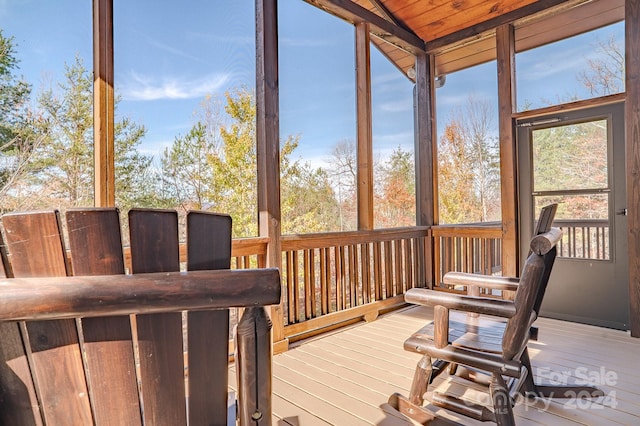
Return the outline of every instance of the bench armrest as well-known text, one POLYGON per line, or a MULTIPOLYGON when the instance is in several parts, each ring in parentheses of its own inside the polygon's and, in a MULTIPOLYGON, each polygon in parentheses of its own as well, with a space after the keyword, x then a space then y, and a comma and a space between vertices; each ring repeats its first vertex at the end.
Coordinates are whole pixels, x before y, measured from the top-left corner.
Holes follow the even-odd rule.
POLYGON ((495 290, 517 291, 519 280, 518 278, 510 277, 495 276, 457 272, 448 272, 443 278, 443 284, 450 285, 473 286, 484 288, 497 289, 495 290))
POLYGON ((429 306, 442 306, 448 309, 456 310, 474 313, 498 316, 506 318, 510 318, 515 315, 516 311, 515 305, 513 301, 490 298, 476 297, 443 292, 420 288, 409 289, 405 294, 405 302, 429 306))
POLYGON ((243 270, 216 270, 125 275, 83 276, 40 278, 13 278, 0 280, 0 321, 53 319, 181 311, 186 310, 204 310, 234 307, 250 307, 271 305, 280 303, 281 284, 278 268, 243 270))

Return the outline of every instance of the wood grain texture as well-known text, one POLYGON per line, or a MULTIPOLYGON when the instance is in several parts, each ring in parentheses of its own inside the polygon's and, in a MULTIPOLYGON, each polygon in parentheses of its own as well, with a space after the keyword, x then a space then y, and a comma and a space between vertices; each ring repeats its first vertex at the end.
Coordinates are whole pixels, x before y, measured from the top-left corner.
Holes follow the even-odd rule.
MULTIPOLYGON (((188 322, 188 347, 189 423, 196 425, 227 425, 226 412, 228 395, 226 384, 228 379, 229 329, 229 308, 216 311, 188 312, 188 322)), ((232 221, 231 216, 200 212, 189 212, 187 216, 187 270, 204 270, 229 269, 231 260, 231 243, 232 221)))
MULTIPOLYGON (((22 336, 19 324, 15 322, 9 323, 0 323, 0 334, 2 338, 0 344, 0 393, 0 424, 42 425, 42 417, 39 408, 27 358, 26 349, 23 343, 22 336)), ((8 260, 4 238, 0 232, 0 276, 4 278, 12 276, 10 264, 8 260)))
MULTIPOLYGON (((91 403, 97 424, 141 424, 142 420, 138 393, 131 327, 129 316, 113 316, 104 318, 86 318, 82 319, 83 339, 83 347, 88 368, 87 380, 91 397, 91 403)), ((67 228, 72 268, 75 275, 82 276, 109 275, 124 274, 124 260, 118 209, 74 209, 66 212, 67 228)))
POLYGON ((515 130, 514 121, 512 115, 516 108, 515 81, 515 43, 513 25, 502 25, 497 30, 496 37, 498 84, 499 123, 500 145, 500 181, 503 231, 502 242, 502 274, 506 276, 516 276, 518 269, 518 234, 517 171, 515 130))
POLYGON ((239 425, 271 425, 272 407, 271 401, 272 387, 271 322, 264 308, 259 307, 245 309, 237 327, 236 334, 238 369, 238 394, 242 403, 239 407, 238 413, 239 425))
POLYGON ((626 20, 625 30, 626 86, 625 118, 626 136, 626 156, 628 224, 629 234, 628 240, 629 260, 630 327, 632 336, 640 338, 640 0, 626 0, 625 6, 626 20))
POLYGON ((166 312, 266 305, 278 303, 280 296, 279 271, 275 268, 254 270, 231 270, 151 273, 130 275, 87 276, 48 278, 17 278, 0 281, 0 320, 19 320, 88 317, 166 312))
POLYGON ((356 77, 356 150, 357 162, 356 179, 358 230, 370 230, 374 228, 373 213, 373 167, 372 124, 371 78, 370 57, 370 39, 368 23, 357 23, 355 27, 355 55, 356 77))
MULTIPOLYGON (((256 12, 256 135, 258 218, 259 233, 261 237, 268 237, 269 241, 267 245, 266 262, 263 266, 280 268, 282 264, 281 231, 280 172, 279 90, 278 49, 278 21, 277 0, 259 0, 255 2, 256 12)), ((286 342, 283 330, 284 322, 284 309, 281 303, 270 308, 270 314, 274 324, 274 342, 286 342)))
POLYGON ((95 194, 95 205, 100 206, 115 206, 115 200, 114 115, 114 73, 113 50, 113 0, 99 0, 93 2, 93 42, 94 62, 93 66, 94 76, 93 90, 94 94, 93 112, 94 124, 94 154, 95 176, 94 182, 95 194))
MULTIPOLYGON (((182 315, 178 312, 136 316, 144 422, 156 425, 171 425, 186 424, 186 406, 184 380, 184 365, 182 327, 182 315)), ((133 273, 179 271, 178 228, 176 211, 146 210, 132 209, 129 213, 130 238, 133 273)))
MULTIPOLYGON (((90 424, 93 420, 89 402, 89 395, 86 383, 75 320, 56 320, 32 322, 26 324, 28 338, 31 367, 37 383, 36 392, 40 400, 45 421, 50 424, 90 424)), ((15 277, 58 277, 66 275, 68 269, 61 236, 58 211, 4 215, 3 220, 8 251, 11 255, 12 266, 15 277)))

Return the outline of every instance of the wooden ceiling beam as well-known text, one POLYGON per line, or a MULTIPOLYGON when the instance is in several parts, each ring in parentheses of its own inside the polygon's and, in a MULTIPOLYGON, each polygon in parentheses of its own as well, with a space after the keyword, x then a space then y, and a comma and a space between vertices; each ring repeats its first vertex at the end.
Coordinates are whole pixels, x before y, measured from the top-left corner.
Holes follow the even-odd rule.
POLYGON ((406 51, 413 54, 424 52, 425 48, 425 42, 413 33, 403 28, 364 8, 349 0, 304 0, 308 3, 340 18, 348 21, 354 24, 365 23, 369 23, 370 30, 371 34, 392 44, 393 44, 406 51))
POLYGON ((533 3, 467 28, 458 31, 449 35, 441 37, 425 44, 427 52, 433 52, 444 47, 496 28, 502 25, 511 23, 515 21, 567 2, 567 0, 540 0, 533 3))

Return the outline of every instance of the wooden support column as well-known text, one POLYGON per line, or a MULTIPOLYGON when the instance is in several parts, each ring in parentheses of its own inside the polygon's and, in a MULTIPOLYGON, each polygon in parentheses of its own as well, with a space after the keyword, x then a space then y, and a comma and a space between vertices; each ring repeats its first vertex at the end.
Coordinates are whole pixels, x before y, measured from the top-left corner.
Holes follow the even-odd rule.
MULTIPOLYGON (((430 226, 438 223, 437 137, 436 133, 435 118, 434 56, 425 53, 421 53, 416 56, 416 81, 414 97, 415 157, 416 203, 416 225, 421 226, 430 226)), ((418 285, 433 288, 433 241, 429 239, 424 253, 419 253, 418 274, 418 285)))
POLYGON ((516 276, 518 272, 519 247, 518 242, 518 222, 516 169, 517 165, 516 158, 517 153, 513 115, 516 107, 515 78, 515 39, 513 26, 509 24, 499 26, 496 30, 496 36, 498 87, 499 122, 500 170, 502 217, 502 275, 507 276, 516 276))
MULTIPOLYGON (((279 101, 277 0, 256 0, 256 128, 257 162, 258 218, 260 236, 269 238, 266 257, 266 266, 281 268, 282 264, 281 243, 280 173, 279 138, 279 101)), ((273 306, 270 313, 273 329, 274 352, 287 351, 288 343, 284 335, 283 301, 279 305, 273 306)))
POLYGON ((114 145, 114 91, 113 87, 114 75, 113 52, 113 0, 93 0, 93 23, 94 95, 94 124, 94 163, 95 167, 94 178, 94 205, 100 207, 115 206, 114 145))
POLYGON ((358 214, 358 230, 372 230, 374 226, 373 211, 373 163, 372 130, 371 84, 370 61, 370 36, 368 23, 357 23, 355 27, 356 86, 357 90, 356 100, 357 108, 357 186, 358 214))
POLYGON ((628 219, 629 285, 630 315, 630 324, 631 336, 640 337, 640 0, 626 0, 625 4, 626 88, 625 115, 626 139, 626 158, 628 219))

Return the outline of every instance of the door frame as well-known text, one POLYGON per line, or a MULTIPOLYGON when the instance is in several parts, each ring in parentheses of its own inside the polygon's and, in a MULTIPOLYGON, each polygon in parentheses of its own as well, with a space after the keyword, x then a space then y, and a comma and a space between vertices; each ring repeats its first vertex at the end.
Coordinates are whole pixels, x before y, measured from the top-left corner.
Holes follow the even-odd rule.
MULTIPOLYGON (((614 243, 609 247, 611 260, 597 260, 593 262, 610 262, 614 271, 614 282, 619 285, 623 282, 626 290, 629 284, 628 240, 626 235, 628 228, 628 220, 626 216, 616 215, 620 211, 626 211, 626 192, 624 101, 612 103, 592 105, 569 111, 558 111, 534 117, 522 118, 516 121, 516 139, 518 150, 518 199, 520 215, 519 236, 521 257, 528 252, 528 243, 531 237, 535 216, 533 201, 533 175, 531 153, 531 134, 536 130, 586 122, 607 118, 612 120, 608 130, 608 174, 610 192, 602 191, 608 195, 609 207, 609 241, 614 243)), ((621 329, 629 329, 630 318, 629 313, 630 303, 627 295, 622 303, 618 294, 616 306, 623 304, 627 315, 625 320, 610 321, 594 319, 590 323, 587 317, 581 317, 574 314, 551 313, 550 316, 570 321, 587 322, 591 324, 621 329)), ((584 259, 562 258, 561 262, 577 262, 574 267, 578 267, 584 259)))

